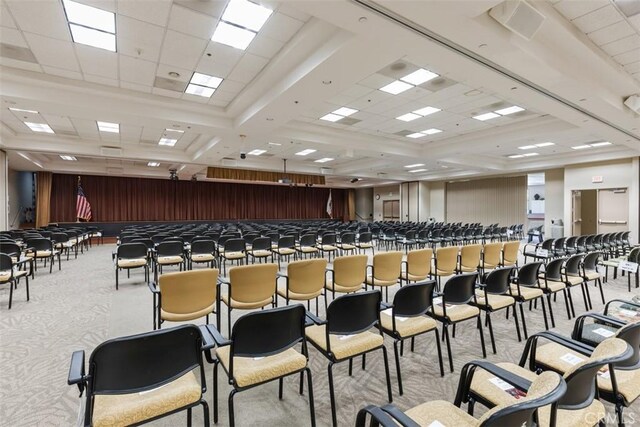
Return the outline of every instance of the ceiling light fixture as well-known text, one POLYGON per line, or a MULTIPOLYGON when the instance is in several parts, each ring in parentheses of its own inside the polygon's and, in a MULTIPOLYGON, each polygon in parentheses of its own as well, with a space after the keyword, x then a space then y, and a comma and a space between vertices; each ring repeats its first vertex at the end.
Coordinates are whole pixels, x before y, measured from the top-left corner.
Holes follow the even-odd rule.
POLYGON ((412 173, 425 172, 429 170, 427 169, 413 169, 415 170, 410 170, 407 172, 412 173))
POLYGON ((255 149, 253 150, 248 152, 247 154, 251 155, 258 156, 266 152, 268 150, 255 149))
POLYGON ((603 142, 594 143, 590 144, 592 148, 593 147, 600 147, 605 146, 612 145, 612 143, 607 141, 603 141, 603 142))
POLYGON ((34 114, 38 114, 38 111, 32 110, 23 109, 17 108, 11 108, 10 106, 9 110, 16 112, 21 112, 34 114))
POLYGON ((401 80, 409 83, 413 85, 417 86, 424 83, 429 81, 439 76, 439 75, 425 69, 420 68, 420 69, 401 78, 401 80))
POLYGON ((331 158, 325 157, 326 158, 322 158, 314 161, 317 163, 324 163, 335 160, 333 159, 335 158, 331 158))
POLYGON ((245 50, 255 37, 273 11, 258 4, 245 0, 231 0, 228 4, 214 33, 211 40, 217 42, 239 49, 245 50))
POLYGON ((409 122, 422 117, 422 116, 412 113, 408 113, 395 118, 398 120, 400 120, 405 122, 409 122))
POLYGON ((312 153, 316 152, 318 150, 312 149, 306 149, 296 153, 294 154, 300 156, 305 156, 312 153))
POLYGON ((336 122, 342 119, 358 112, 359 110, 354 109, 346 107, 342 107, 329 113, 319 119, 322 120, 332 122, 336 122))
POLYGON ((52 128, 47 124, 37 123, 28 122, 24 122, 26 126, 30 128, 31 130, 35 132, 46 133, 54 134, 54 132, 52 128))
POLYGON ((535 145, 527 145, 525 146, 521 146, 517 148, 521 150, 525 150, 534 149, 538 147, 535 145))
POLYGON ((513 106, 498 110, 494 112, 500 115, 508 115, 523 111, 525 110, 525 109, 518 106, 513 106))
POLYGON ((61 155, 59 156, 62 160, 69 161, 77 161, 77 158, 75 156, 67 155, 61 155))
POLYGON ((416 164, 406 165, 403 167, 408 168, 412 168, 424 166, 424 164, 420 163, 416 164))
POLYGON ((420 138, 426 136, 425 134, 418 132, 416 133, 414 133, 406 135, 408 138, 414 138, 412 139, 420 138))
POLYGON ((160 163, 158 162, 148 162, 147 166, 150 167, 159 167, 160 165, 160 163))
POLYGON ((591 148, 591 145, 585 144, 584 145, 574 146, 570 147, 575 150, 579 150, 584 149, 591 148))
POLYGON ((500 115, 492 112, 490 112, 482 114, 474 116, 472 118, 480 121, 484 121, 500 117, 500 115))
POLYGON ((344 118, 345 117, 341 116, 331 113, 329 113, 319 119, 322 120, 332 122, 336 122, 344 118))
POLYGON ((177 143, 177 139, 175 139, 163 137, 163 138, 160 139, 158 145, 165 146, 173 147, 177 143))
POLYGON ((441 109, 429 106, 413 111, 413 113, 424 117, 435 113, 441 111, 441 109))
POLYGON ((536 152, 528 152, 530 153, 526 153, 521 156, 527 157, 536 156, 537 156, 540 154, 536 152))
POLYGON ((431 135, 443 132, 442 130, 435 128, 432 128, 425 130, 420 133, 424 133, 426 135, 431 135))
POLYGON ((279 146, 283 145, 280 143, 270 142, 267 144, 274 146, 279 146))
POLYGON ((525 156, 521 154, 517 154, 515 155, 509 155, 506 157, 513 159, 522 158, 525 156))
POLYGON ((116 51, 115 20, 115 13, 90 6, 70 0, 63 0, 63 4, 73 41, 77 43, 83 44, 115 52, 116 51))
POLYGON ((543 147, 552 146, 556 144, 552 142, 551 142, 545 142, 536 144, 534 144, 538 147, 543 147))
POLYGON ((119 133, 119 124, 117 123, 112 123, 108 122, 96 121, 99 131, 111 133, 119 133))
POLYGON ((393 82, 386 85, 379 89, 379 90, 393 95, 397 95, 407 90, 414 88, 414 86, 405 82, 398 80, 393 81, 393 82))

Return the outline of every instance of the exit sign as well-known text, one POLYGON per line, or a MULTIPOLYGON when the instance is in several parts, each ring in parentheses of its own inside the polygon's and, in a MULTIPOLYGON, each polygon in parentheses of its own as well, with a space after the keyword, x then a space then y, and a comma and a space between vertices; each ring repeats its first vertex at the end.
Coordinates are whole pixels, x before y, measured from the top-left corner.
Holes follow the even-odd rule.
POLYGON ((592 183, 602 183, 603 181, 603 176, 592 176, 592 183))

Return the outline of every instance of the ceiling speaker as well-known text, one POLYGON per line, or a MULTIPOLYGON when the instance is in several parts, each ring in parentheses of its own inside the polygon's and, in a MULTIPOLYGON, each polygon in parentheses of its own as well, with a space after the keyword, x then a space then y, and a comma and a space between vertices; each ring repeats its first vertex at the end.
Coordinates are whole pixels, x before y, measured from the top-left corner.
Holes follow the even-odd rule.
POLYGON ((507 0, 502 3, 489 10, 489 15, 511 31, 528 40, 532 38, 542 25, 546 17, 538 11, 524 0, 507 0))
POLYGON ((640 114, 640 96, 636 95, 631 95, 623 102, 626 106, 637 114, 640 114))

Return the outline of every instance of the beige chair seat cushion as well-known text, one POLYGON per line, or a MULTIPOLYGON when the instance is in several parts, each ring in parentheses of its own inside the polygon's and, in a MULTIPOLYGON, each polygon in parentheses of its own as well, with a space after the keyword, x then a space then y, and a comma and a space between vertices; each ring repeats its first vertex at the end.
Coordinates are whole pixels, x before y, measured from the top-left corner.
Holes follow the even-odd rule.
POLYGON ((476 291, 476 296, 478 305, 487 306, 494 310, 499 310, 499 309, 513 305, 515 303, 515 299, 512 296, 504 295, 488 294, 488 301, 485 300, 485 296, 483 291, 476 291))
POLYGON ((357 243, 356 246, 360 248, 372 248, 373 246, 373 244, 369 242, 365 243, 357 243))
POLYGON ((269 298, 262 301, 248 303, 246 302, 240 302, 228 297, 228 294, 222 294, 221 297, 222 301, 228 306, 235 309, 252 309, 261 308, 271 304, 273 299, 269 298))
POLYGON ((295 250, 292 248, 277 248, 272 251, 280 255, 291 255, 295 253, 295 250))
POLYGON ((301 252, 306 253, 313 253, 318 252, 318 249, 316 247, 310 246, 301 246, 303 247, 298 246, 296 249, 301 252))
MULTIPOLYGON (((487 400, 495 405, 510 405, 522 400, 517 398, 506 392, 490 381, 497 376, 479 368, 475 370, 471 386, 471 391, 487 400)), ((503 362, 496 365, 514 374, 530 381, 534 381, 538 375, 514 363, 503 362)))
POLYGON ((95 395, 94 400, 94 407, 92 425, 96 427, 105 427, 126 426, 141 422, 172 411, 199 401, 202 395, 202 389, 193 372, 189 372, 174 381, 150 391, 139 393, 112 395, 95 395))
POLYGON ((374 279, 371 275, 367 275, 366 280, 365 279, 366 284, 376 286, 392 286, 396 284, 398 280, 383 280, 375 278, 374 279))
POLYGON ((601 278, 601 274, 597 271, 593 270, 587 270, 586 269, 584 278, 585 277, 587 281, 596 280, 601 278))
POLYGON ((119 267, 124 268, 128 268, 141 267, 146 265, 148 261, 144 258, 138 258, 136 259, 118 259, 117 263, 119 267))
POLYGON ((48 250, 39 250, 37 251, 36 252, 36 256, 37 258, 46 257, 50 257, 50 256, 58 254, 58 251, 54 250, 52 255, 52 251, 48 250))
POLYGON ((565 282, 561 281, 549 280, 544 281, 544 276, 542 276, 540 282, 540 286, 541 288, 545 288, 552 292, 556 292, 561 291, 561 290, 566 288, 566 286, 565 282))
MULTIPOLYGON (((480 312, 478 308, 470 305, 464 304, 458 305, 452 305, 451 307, 447 307, 446 310, 447 318, 453 322, 461 321, 478 316, 480 312)), ((442 305, 438 304, 434 304, 432 307, 434 315, 441 317, 444 317, 444 313, 442 305)))
POLYGON ((250 254, 255 257, 267 257, 271 255, 271 251, 267 250, 254 250, 250 251, 250 254))
POLYGON ((229 260, 234 260, 241 259, 245 258, 245 253, 240 251, 234 252, 229 251, 231 252, 225 252, 220 255, 223 257, 229 260))
MULTIPOLYGON (((435 329, 437 326, 437 322, 432 318, 426 316, 406 317, 396 316, 396 330, 401 338, 409 337, 435 329)), ((386 331, 393 332, 392 314, 389 308, 381 313, 380 317, 382 326, 386 331)))
MULTIPOLYGON (((289 299, 296 300, 304 301, 312 299, 317 297, 321 295, 323 289, 319 289, 318 291, 311 293, 297 293, 289 290, 288 295, 289 299)), ((287 297, 286 285, 280 285, 277 289, 277 293, 284 298, 288 298, 287 297)))
POLYGON ((324 251, 333 251, 337 250, 337 247, 332 245, 320 245, 319 248, 320 249, 324 251))
MULTIPOLYGON (((597 425, 597 421, 604 418, 606 414, 604 405, 598 400, 594 399, 592 403, 585 408, 577 410, 566 410, 562 409, 558 410, 556 414, 557 426, 568 427, 582 427, 586 426, 597 425)), ((550 405, 539 409, 538 414, 540 426, 550 426, 550 405)))
MULTIPOLYGON (((245 387, 265 382, 300 370, 305 368, 307 364, 307 358, 292 347, 282 352, 274 355, 261 358, 239 357, 234 357, 233 370, 233 376, 236 382, 239 387, 245 387)), ((228 373, 229 368, 230 350, 230 346, 225 346, 217 349, 216 355, 228 373)))
POLYGON ((356 292, 362 289, 362 284, 361 284, 351 287, 342 286, 342 285, 334 283, 331 279, 327 279, 325 286, 326 289, 340 293, 347 293, 356 292))
POLYGON ((468 414, 463 410, 448 402, 444 401, 430 401, 410 409, 404 413, 421 426, 440 425, 451 427, 477 426, 478 422, 474 417, 468 414), (435 424, 437 422, 440 424, 435 424))
POLYGON ((208 262, 214 260, 215 258, 213 254, 203 253, 205 254, 192 254, 191 257, 192 261, 199 262, 208 262))
MULTIPOLYGON (((380 334, 367 331, 353 335, 330 335, 330 347, 335 359, 340 360, 364 353, 370 350, 374 349, 383 345, 383 338, 380 334)), ((325 351, 327 350, 326 339, 326 325, 314 325, 306 328, 305 333, 306 337, 325 351)))
POLYGON ((576 286, 581 284, 584 283, 584 279, 580 276, 573 276, 569 275, 567 277, 569 284, 569 286, 576 286))
MULTIPOLYGON (((618 391, 629 404, 640 396, 640 369, 628 370, 615 369, 615 375, 618 391)), ((605 390, 609 392, 613 391, 610 377, 605 377, 598 375, 598 385, 601 390, 605 390)))
POLYGON ((215 309, 215 304, 211 304, 211 305, 200 310, 195 312, 189 313, 174 313, 168 312, 161 308, 161 319, 169 321, 177 321, 175 322, 183 321, 192 320, 200 318, 212 313, 215 309))
POLYGON ((422 275, 417 275, 406 272, 401 272, 401 276, 403 280, 414 281, 420 281, 425 280, 428 278, 428 274, 422 275))
POLYGON ((563 357, 568 358, 567 353, 584 361, 590 357, 571 350, 557 343, 552 342, 538 347, 536 351, 536 362, 563 373, 573 368, 575 365, 563 359, 563 357))
MULTIPOLYGON (((524 300, 531 300, 543 296, 543 292, 542 289, 536 287, 536 288, 532 287, 520 286, 520 294, 524 300)), ((510 287, 512 296, 518 297, 518 285, 512 284, 510 287)))
MULTIPOLYGON (((11 278, 11 273, 10 269, 5 271, 0 271, 0 282, 6 282, 10 280, 11 278)), ((26 271, 14 271, 13 273, 13 277, 17 279, 18 278, 24 276, 28 274, 26 271)))
POLYGON ((157 258, 157 260, 158 264, 163 265, 173 264, 177 264, 183 262, 183 260, 182 256, 161 256, 157 258))
POLYGON ((351 244, 339 244, 337 245, 340 249, 345 250, 353 250, 357 247, 351 244))

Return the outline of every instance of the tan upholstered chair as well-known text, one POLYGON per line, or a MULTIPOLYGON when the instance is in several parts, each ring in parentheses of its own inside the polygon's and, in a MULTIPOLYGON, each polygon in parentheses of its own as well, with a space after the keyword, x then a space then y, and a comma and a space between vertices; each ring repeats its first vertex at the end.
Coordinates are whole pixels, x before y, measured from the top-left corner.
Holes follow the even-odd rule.
POLYGON ((335 257, 333 264, 333 268, 327 271, 327 276, 325 282, 325 306, 327 306, 327 291, 331 291, 334 300, 336 293, 350 293, 362 290, 366 277, 366 271, 368 255, 351 255, 353 256, 335 257))
POLYGON ((503 249, 502 260, 502 266, 518 266, 518 256, 520 245, 520 241, 513 241, 504 243, 503 249))
POLYGON ((287 267, 287 274, 277 274, 285 279, 285 286, 278 286, 277 291, 278 295, 286 299, 288 306, 290 300, 307 302, 307 308, 310 309, 310 300, 316 299, 316 314, 318 314, 318 298, 322 293, 325 283, 325 273, 327 264, 327 260, 323 258, 318 259, 302 260, 289 263, 287 267))
POLYGON ((160 329, 164 321, 178 322, 194 320, 206 316, 206 323, 209 324, 209 314, 216 312, 216 320, 219 325, 218 282, 219 271, 215 269, 202 269, 180 272, 168 273, 159 277, 159 283, 157 287, 152 283, 148 284, 154 295, 154 329, 160 329))
POLYGON ((433 249, 420 249, 418 250, 409 251, 406 257, 406 261, 404 261, 405 267, 401 274, 401 282, 403 279, 406 283, 426 280, 431 275, 431 264, 433 256, 433 249))
POLYGON ((450 246, 452 247, 437 248, 434 260, 434 268, 431 274, 437 278, 439 290, 441 282, 441 277, 445 277, 454 275, 457 267, 458 247, 456 246, 450 246))
POLYGON ((503 243, 499 242, 493 243, 488 243, 484 245, 483 249, 482 258, 481 269, 483 273, 496 268, 500 266, 502 261, 501 257, 502 255, 502 251, 503 243))
POLYGON ((221 299, 228 308, 228 332, 231 333, 231 312, 234 308, 243 310, 263 308, 269 305, 276 306, 276 286, 278 266, 272 263, 269 264, 256 264, 244 266, 232 267, 229 271, 229 282, 223 281, 221 282, 228 285, 228 291, 225 293, 221 293, 221 299))
POLYGON ((400 277, 402 264, 403 253, 399 251, 393 251, 391 252, 379 253, 373 256, 373 264, 367 267, 371 268, 371 273, 366 276, 365 287, 370 286, 374 287, 379 286, 386 289, 386 293, 385 300, 388 300, 388 288, 397 284, 400 277))
POLYGON ((478 244, 462 246, 460 251, 459 262, 457 268, 457 273, 463 273, 474 272, 479 270, 481 259, 482 245, 478 244))

